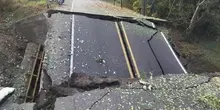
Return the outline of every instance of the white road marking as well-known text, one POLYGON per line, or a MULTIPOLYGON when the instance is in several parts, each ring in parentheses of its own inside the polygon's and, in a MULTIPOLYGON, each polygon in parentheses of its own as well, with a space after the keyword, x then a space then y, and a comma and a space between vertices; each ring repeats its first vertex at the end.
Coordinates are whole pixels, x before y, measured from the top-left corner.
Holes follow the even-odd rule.
POLYGON ((188 73, 187 72, 183 66, 179 59, 176 55, 174 51, 169 43, 166 38, 164 34, 163 33, 162 31, 161 33, 162 35, 167 44, 174 56, 178 63, 181 67, 184 72, 184 73, 188 73))
MULTIPOLYGON (((72 15, 72 24, 71 29, 72 27, 71 38, 71 51, 70 64, 70 76, 69 76, 70 78, 73 72, 73 64, 74 50, 74 24, 75 26, 74 21, 74 15, 72 15)), ((74 9, 74 1, 76 0, 73 0, 71 10, 72 12, 74 9)))

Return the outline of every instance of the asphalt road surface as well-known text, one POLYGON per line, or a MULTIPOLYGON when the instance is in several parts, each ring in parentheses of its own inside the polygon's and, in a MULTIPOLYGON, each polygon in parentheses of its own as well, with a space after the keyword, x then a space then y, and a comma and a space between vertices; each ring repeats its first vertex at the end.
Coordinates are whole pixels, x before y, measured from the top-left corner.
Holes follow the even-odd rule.
POLYGON ((148 40, 157 32, 155 31, 157 30, 146 27, 141 26, 126 22, 121 22, 122 25, 124 29, 124 33, 126 33, 127 42, 130 46, 130 52, 133 53, 133 62, 137 63, 136 64, 137 69, 136 72, 141 75, 140 76, 144 77, 148 77, 152 74, 154 76, 162 75, 163 74, 162 70, 153 53, 148 42, 148 40))
POLYGON ((112 76, 123 77, 130 77, 129 71, 126 60, 125 56, 126 56, 123 52, 122 44, 121 44, 118 31, 114 21, 110 21, 97 19, 89 18, 84 16, 74 15, 74 30, 73 28, 74 34, 74 51, 73 66, 74 72, 81 72, 86 73, 90 75, 112 76))
MULTIPOLYGON (((137 25, 138 24, 123 21, 101 20, 103 19, 88 17, 90 16, 77 15, 73 15, 57 14, 61 17, 55 17, 58 15, 52 15, 54 20, 55 24, 51 30, 50 29, 51 34, 49 34, 47 39, 49 48, 47 53, 51 55, 46 55, 49 59, 49 73, 51 76, 53 81, 58 82, 54 84, 60 83, 74 72, 81 73, 85 73, 92 76, 96 75, 101 76, 110 76, 128 78, 140 77, 144 78, 148 78, 151 76, 156 76, 173 73, 177 74, 186 72, 182 65, 177 57, 163 34, 154 29, 155 25, 149 21, 144 21, 149 27, 137 25), (65 64, 64 62, 65 57, 65 64)), ((64 6, 68 8, 70 11, 79 10, 78 8, 83 8, 84 13, 90 12, 90 8, 87 7, 88 3, 96 4, 94 3, 98 0, 86 2, 87 4, 85 8, 82 3, 89 0, 66 0, 64 6)), ((100 10, 105 14, 105 8, 100 10)))

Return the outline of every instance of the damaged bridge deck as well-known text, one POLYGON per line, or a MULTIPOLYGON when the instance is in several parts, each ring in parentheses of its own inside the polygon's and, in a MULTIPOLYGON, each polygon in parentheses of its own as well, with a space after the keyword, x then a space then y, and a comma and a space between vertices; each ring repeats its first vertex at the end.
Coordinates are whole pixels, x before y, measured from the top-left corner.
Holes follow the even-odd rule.
POLYGON ((61 10, 61 14, 53 14, 58 12, 54 11, 49 11, 49 14, 53 13, 51 17, 53 19, 66 22, 60 24, 56 22, 49 32, 48 37, 46 41, 46 55, 47 69, 50 73, 52 80, 54 80, 55 84, 58 84, 64 80, 74 72, 79 73, 84 73, 88 74, 92 76, 108 76, 128 78, 138 78, 143 77, 148 78, 151 76, 156 76, 173 73, 177 74, 180 73, 187 73, 174 52, 172 48, 163 34, 156 29, 154 23, 145 20, 144 22, 135 20, 123 18, 117 18, 109 16, 95 15, 91 14, 79 13, 74 13, 62 11, 61 10), (62 28, 57 28, 56 24, 57 25, 62 25, 62 28), (62 13, 66 13, 65 15, 62 13))

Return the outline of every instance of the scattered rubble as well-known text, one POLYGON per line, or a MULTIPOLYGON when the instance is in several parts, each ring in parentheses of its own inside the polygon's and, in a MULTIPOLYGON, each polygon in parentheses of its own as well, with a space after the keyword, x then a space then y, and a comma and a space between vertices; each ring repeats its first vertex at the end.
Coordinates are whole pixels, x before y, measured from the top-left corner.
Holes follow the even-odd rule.
POLYGON ((201 98, 209 94, 213 96, 220 94, 220 87, 216 85, 220 77, 213 77, 198 75, 191 74, 169 75, 147 79, 137 80, 139 79, 125 79, 109 77, 97 77, 89 76, 83 73, 73 73, 71 78, 66 82, 65 82, 60 85, 52 86, 51 77, 49 76, 44 69, 44 76, 46 76, 44 80, 48 80, 46 85, 51 85, 48 89, 40 91, 47 95, 44 105, 40 100, 41 106, 37 103, 35 107, 43 107, 43 109, 50 108, 57 110, 63 109, 68 110, 82 110, 113 109, 133 109, 137 110, 150 109, 173 109, 177 108, 186 109, 198 109, 200 110, 213 109, 212 104, 201 102, 201 98), (114 82, 118 83, 110 84, 114 82))

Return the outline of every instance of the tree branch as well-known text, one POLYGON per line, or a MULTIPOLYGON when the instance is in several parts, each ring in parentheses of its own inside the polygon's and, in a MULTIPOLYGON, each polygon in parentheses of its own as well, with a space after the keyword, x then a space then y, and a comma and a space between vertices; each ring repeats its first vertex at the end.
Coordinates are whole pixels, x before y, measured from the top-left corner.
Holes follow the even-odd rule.
POLYGON ((199 2, 194 13, 190 22, 189 29, 191 28, 193 23, 194 23, 195 19, 196 16, 200 7, 205 1, 206 0, 201 1, 203 2, 199 2))
POLYGON ((170 10, 167 17, 165 18, 168 19, 172 11, 174 4, 176 1, 177 0, 173 0, 173 2, 170 8, 170 10))

